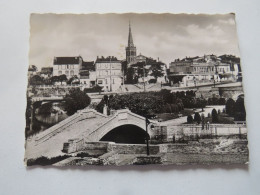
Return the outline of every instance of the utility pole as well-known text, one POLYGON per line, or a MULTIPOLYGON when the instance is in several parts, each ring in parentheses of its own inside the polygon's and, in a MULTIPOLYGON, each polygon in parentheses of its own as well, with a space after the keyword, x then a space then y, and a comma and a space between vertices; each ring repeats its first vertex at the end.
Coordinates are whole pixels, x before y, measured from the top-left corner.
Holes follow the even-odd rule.
POLYGON ((144 80, 145 74, 145 70, 146 60, 144 61, 145 63, 143 65, 143 77, 144 89, 144 93, 146 91, 145 88, 145 78, 144 80))
POLYGON ((111 77, 112 73, 111 60, 111 55, 110 57, 110 91, 112 91, 112 78, 111 77))
POLYGON ((149 137, 148 130, 148 126, 150 123, 150 122, 147 117, 148 116, 145 116, 146 130, 146 142, 147 156, 151 155, 150 154, 149 145, 149 137))

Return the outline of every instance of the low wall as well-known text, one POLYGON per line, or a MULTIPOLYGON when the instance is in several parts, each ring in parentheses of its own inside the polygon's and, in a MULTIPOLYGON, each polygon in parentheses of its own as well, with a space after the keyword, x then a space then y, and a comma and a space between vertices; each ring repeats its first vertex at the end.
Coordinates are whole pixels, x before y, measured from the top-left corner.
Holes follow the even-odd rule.
POLYGON ((211 124, 207 129, 205 124, 204 128, 203 130, 201 125, 183 125, 167 126, 167 130, 161 132, 161 135, 152 136, 151 138, 151 142, 154 143, 179 142, 193 140, 197 140, 203 138, 213 138, 220 137, 225 136, 223 137, 237 136, 238 138, 245 137, 246 137, 247 133, 247 130, 246 125, 230 124, 211 124))
MULTIPOLYGON (((147 152, 147 147, 146 145, 136 144, 112 144, 111 143, 109 151, 113 151, 119 154, 146 154, 147 152)), ((150 145, 149 148, 150 154, 155 154, 159 153, 159 145, 150 145)))

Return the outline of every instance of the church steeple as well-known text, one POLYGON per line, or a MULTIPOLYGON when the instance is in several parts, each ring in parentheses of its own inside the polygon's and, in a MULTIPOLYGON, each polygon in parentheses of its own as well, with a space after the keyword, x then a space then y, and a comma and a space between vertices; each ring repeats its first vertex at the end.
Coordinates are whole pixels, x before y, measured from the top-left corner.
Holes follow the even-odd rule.
POLYGON ((135 60, 136 54, 136 47, 134 46, 132 34, 131 29, 131 25, 129 20, 129 27, 128 42, 128 46, 126 48, 126 60, 128 64, 135 60))
POLYGON ((131 24, 129 20, 129 30, 128 43, 128 47, 134 47, 132 35, 131 28, 131 24))

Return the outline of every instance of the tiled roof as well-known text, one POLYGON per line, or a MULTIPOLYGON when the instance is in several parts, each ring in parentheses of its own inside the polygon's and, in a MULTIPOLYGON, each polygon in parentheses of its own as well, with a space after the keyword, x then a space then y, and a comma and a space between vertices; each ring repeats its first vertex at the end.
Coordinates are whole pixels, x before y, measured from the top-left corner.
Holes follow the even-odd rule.
POLYGON ((69 64, 78 64, 80 63, 80 59, 82 60, 81 56, 76 56, 74 57, 54 57, 54 63, 53 63, 54 65, 69 64))

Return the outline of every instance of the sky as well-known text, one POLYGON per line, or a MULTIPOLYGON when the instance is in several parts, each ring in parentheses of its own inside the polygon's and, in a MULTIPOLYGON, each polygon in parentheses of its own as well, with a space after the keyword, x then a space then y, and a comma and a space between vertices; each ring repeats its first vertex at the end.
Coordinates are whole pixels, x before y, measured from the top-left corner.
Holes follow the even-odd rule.
POLYGON ((137 49, 137 55, 140 54, 160 60, 168 65, 171 62, 178 58, 201 56, 205 54, 212 54, 219 55, 228 54, 240 56, 239 52, 235 18, 234 14, 215 15, 173 14, 139 14, 129 13, 127 14, 31 14, 30 21, 30 41, 29 64, 35 65, 39 68, 52 66, 54 57, 69 56, 82 56, 85 61, 95 61, 98 56, 114 56, 121 60, 125 59, 125 47, 127 46, 129 25, 130 20, 134 44, 137 49))

